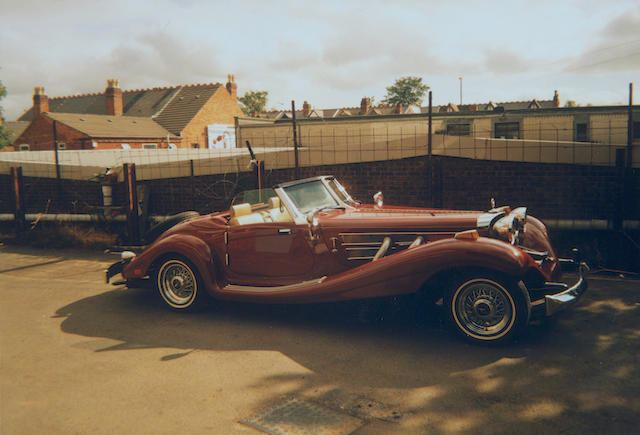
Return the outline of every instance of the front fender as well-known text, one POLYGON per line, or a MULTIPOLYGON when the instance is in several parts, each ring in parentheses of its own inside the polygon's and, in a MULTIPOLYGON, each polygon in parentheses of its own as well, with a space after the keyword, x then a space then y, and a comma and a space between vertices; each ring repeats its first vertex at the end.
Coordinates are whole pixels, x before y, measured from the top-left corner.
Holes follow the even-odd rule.
POLYGON ((156 260, 166 255, 177 254, 189 260, 197 269, 205 287, 209 292, 213 292, 218 288, 215 277, 215 260, 212 250, 204 241, 197 237, 185 234, 174 234, 160 240, 153 244, 123 268, 122 274, 125 279, 140 278, 149 274, 149 269, 156 260))
MULTIPOLYGON (((410 293, 419 291, 423 284, 440 272, 450 269, 457 269, 474 268, 491 270, 514 277, 523 277, 532 267, 538 269, 535 261, 527 254, 518 248, 499 240, 481 237, 476 240, 456 239, 446 239, 421 245, 358 267, 351 271, 366 277, 365 281, 370 285, 377 281, 383 280, 389 283, 396 283, 397 290, 392 293, 410 293)), ((367 291, 366 287, 360 287, 349 292, 351 298, 365 297, 367 291)))
POLYGON ((476 268, 489 269, 515 277, 523 277, 532 266, 536 266, 530 256, 519 249, 501 241, 487 238, 480 238, 474 241, 447 239, 421 245, 362 265, 335 275, 301 284, 270 288, 223 288, 218 296, 222 298, 255 302, 281 302, 296 303, 323 302, 388 296, 418 292, 429 278, 446 269, 459 268, 476 268))

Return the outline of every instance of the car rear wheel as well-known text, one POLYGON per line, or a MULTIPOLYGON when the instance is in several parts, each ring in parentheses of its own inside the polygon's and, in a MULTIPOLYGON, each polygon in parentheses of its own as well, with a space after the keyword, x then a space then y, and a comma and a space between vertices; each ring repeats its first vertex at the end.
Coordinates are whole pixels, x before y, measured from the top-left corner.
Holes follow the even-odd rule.
POLYGON ((157 270, 155 279, 156 287, 163 301, 170 307, 175 310, 183 311, 192 310, 201 305, 202 295, 200 295, 201 289, 200 281, 197 270, 188 260, 180 257, 168 257, 163 260, 157 270))
POLYGON ((512 290, 513 286, 507 285, 493 278, 483 277, 460 280, 447 297, 447 307, 450 323, 465 337, 475 342, 490 343, 507 341, 515 337, 527 321, 527 308, 523 296, 516 290, 512 290))

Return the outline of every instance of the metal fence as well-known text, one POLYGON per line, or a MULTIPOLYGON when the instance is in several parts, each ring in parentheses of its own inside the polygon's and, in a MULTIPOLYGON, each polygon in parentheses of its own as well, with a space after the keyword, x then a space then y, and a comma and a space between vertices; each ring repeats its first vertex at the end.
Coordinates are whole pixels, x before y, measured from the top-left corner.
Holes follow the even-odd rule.
MULTIPOLYGON (((251 157, 245 143, 250 142, 257 159, 263 161, 266 170, 292 168, 297 164, 302 167, 393 160, 430 154, 426 126, 416 125, 412 127, 376 126, 364 128, 312 126, 298 128, 298 146, 296 151, 293 141, 293 130, 290 124, 265 128, 241 128, 238 134, 238 148, 226 149, 154 149, 96 150, 25 151, 0 152, 0 174, 9 174, 11 167, 21 166, 24 176, 81 180, 99 180, 108 169, 121 175, 123 163, 136 164, 138 180, 147 180, 221 174, 237 174, 250 171, 251 157)), ((610 137, 617 140, 611 142, 562 140, 573 134, 573 130, 547 129, 522 130, 522 138, 505 139, 482 136, 461 136, 438 133, 431 135, 431 154, 485 160, 608 166, 623 165, 626 151, 626 128, 619 127, 598 133, 599 137, 610 137), (549 136, 558 138, 550 141, 549 136)), ((635 140, 631 167, 640 167, 640 141, 635 140)))

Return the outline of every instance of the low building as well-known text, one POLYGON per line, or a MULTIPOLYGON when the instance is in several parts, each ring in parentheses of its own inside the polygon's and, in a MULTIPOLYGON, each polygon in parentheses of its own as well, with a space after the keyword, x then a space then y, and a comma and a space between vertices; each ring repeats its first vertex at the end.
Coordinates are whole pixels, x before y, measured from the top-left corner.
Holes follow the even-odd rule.
MULTIPOLYGON (((610 165, 619 164, 624 160, 630 130, 632 138, 632 164, 636 167, 640 166, 640 154, 636 150, 640 145, 640 106, 633 106, 631 124, 629 122, 629 106, 613 106, 560 107, 558 93, 555 91, 553 99, 465 105, 450 104, 432 107, 432 153, 437 154, 482 159, 577 163, 610 165)), ((382 160, 428 154, 428 108, 415 106, 391 106, 371 107, 368 98, 363 98, 360 107, 333 109, 315 109, 307 102, 295 113, 297 145, 308 153, 307 162, 300 158, 303 164, 327 164, 382 160)), ((262 147, 293 147, 292 113, 288 111, 268 112, 257 118, 240 118, 238 124, 238 143, 250 142, 254 149, 262 147)))
MULTIPOLYGON (((121 91, 118 80, 110 79, 103 93, 51 98, 46 95, 43 87, 35 87, 32 107, 17 120, 30 123, 15 141, 16 149, 27 150, 51 150, 56 139, 60 149, 165 148, 202 148, 215 147, 221 126, 233 131, 236 117, 243 116, 237 100, 237 86, 233 76, 229 75, 226 86, 219 83, 189 85, 121 91), (216 131, 216 137, 211 137, 211 131, 216 131)), ((234 146, 232 142, 225 146, 234 146)))

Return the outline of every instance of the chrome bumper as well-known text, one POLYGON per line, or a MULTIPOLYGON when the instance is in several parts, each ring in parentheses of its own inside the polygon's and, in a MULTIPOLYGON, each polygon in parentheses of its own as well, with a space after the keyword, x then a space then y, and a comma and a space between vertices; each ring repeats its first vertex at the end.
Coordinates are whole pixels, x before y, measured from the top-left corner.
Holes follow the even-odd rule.
POLYGON ((588 287, 587 281, 585 275, 590 270, 586 263, 581 262, 578 267, 579 278, 577 282, 570 287, 566 284, 562 283, 546 283, 545 286, 547 288, 560 290, 555 294, 547 295, 544 297, 545 311, 546 316, 551 316, 560 311, 565 309, 578 301, 580 297, 584 294, 588 287))
POLYGON ((109 266, 109 268, 105 270, 105 278, 106 284, 109 284, 110 280, 112 277, 121 273, 124 267, 129 261, 130 260, 121 260, 109 266))
MULTIPOLYGON (((136 254, 130 251, 123 251, 121 254, 121 260, 109 266, 105 271, 105 278, 106 284, 109 284, 111 277, 112 277, 121 273, 125 265, 127 265, 134 257, 135 259, 136 254)), ((113 284, 116 285, 120 285, 125 281, 119 281, 113 284)))

